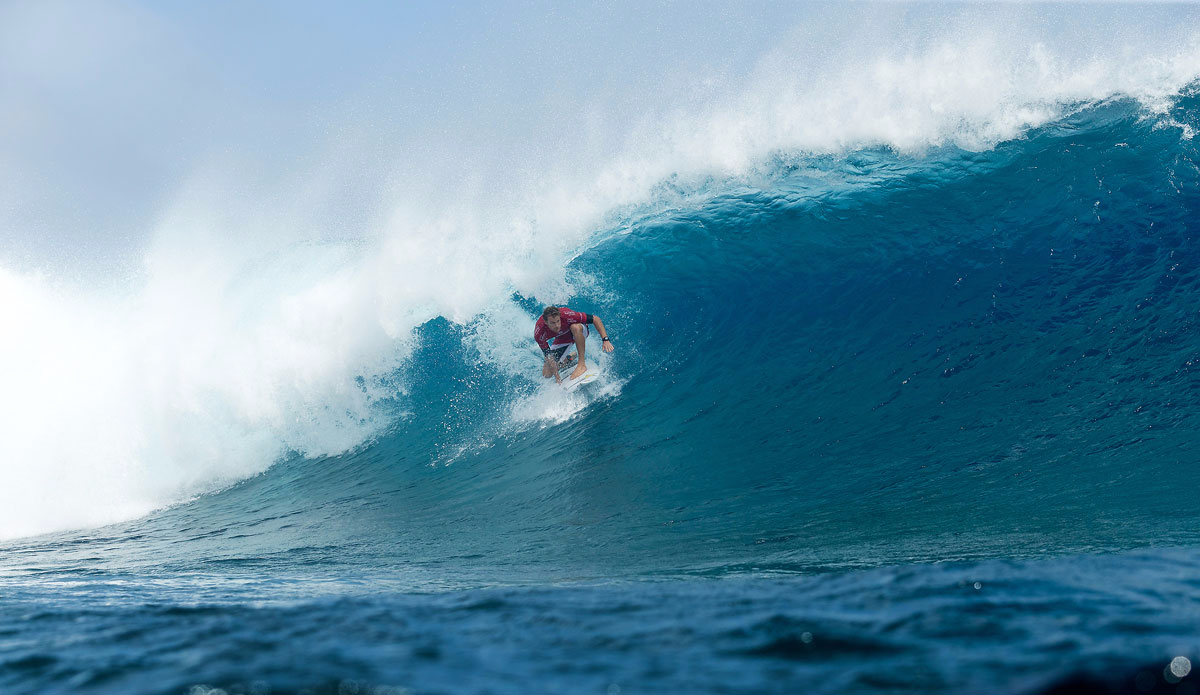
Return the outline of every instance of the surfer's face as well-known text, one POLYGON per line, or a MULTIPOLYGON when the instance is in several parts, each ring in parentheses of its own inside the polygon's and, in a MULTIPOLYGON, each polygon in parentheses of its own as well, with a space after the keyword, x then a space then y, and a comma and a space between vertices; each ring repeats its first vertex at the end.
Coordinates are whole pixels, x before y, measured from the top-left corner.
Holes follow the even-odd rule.
POLYGON ((546 324, 548 328, 552 331, 556 333, 561 330, 561 316, 554 316, 546 319, 546 324))

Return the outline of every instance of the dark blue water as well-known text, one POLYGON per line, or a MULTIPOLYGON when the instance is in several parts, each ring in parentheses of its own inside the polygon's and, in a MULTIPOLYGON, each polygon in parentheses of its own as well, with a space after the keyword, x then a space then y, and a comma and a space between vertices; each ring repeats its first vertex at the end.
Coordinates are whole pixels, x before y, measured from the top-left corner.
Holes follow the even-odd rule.
MULTIPOLYGON (((422 326, 418 351, 403 369, 403 413, 387 433, 343 456, 316 460, 297 455, 227 489, 115 526, 5 542, 0 548, 0 691, 36 693, 379 693, 1034 692, 1084 676, 1142 691, 1185 692, 1167 664, 1200 657, 1200 469, 1194 432, 1200 412, 1200 171, 1193 129, 1200 128, 1200 98, 1189 89, 1162 115, 1123 100, 1081 106, 1074 114, 980 153, 945 147, 914 156, 876 148, 821 158, 783 152, 754 183, 710 181, 679 205, 624 211, 568 269, 595 279, 566 305, 602 315, 615 341, 606 389, 592 389, 565 420, 522 416, 548 389, 493 369, 471 349, 471 325, 437 319, 422 326)), ((513 299, 536 317, 538 303, 517 293, 513 299)))

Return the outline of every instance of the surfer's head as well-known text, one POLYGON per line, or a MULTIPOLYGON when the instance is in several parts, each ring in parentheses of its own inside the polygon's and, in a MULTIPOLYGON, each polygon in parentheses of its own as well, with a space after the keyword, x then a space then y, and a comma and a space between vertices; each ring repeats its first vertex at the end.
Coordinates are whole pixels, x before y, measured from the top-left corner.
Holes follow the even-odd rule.
POLYGON ((548 328, 556 332, 560 330, 561 324, 560 312, 558 308, 553 306, 548 306, 542 311, 542 316, 548 328))

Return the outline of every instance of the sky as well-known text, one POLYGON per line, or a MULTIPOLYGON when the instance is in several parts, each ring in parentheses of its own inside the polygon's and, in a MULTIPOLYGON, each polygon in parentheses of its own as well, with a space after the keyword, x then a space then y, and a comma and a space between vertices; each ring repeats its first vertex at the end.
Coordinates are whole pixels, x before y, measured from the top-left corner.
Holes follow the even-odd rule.
POLYGON ((324 197, 328 208, 311 212, 332 234, 352 234, 370 222, 347 211, 371 209, 383 189, 407 180, 448 182, 444 178, 411 176, 413 167, 455 169, 455 161, 492 165, 548 147, 587 127, 599 138, 601 118, 619 123, 651 104, 692 99, 750 71, 759 53, 788 23, 772 20, 795 12, 786 5, 665 4, 646 11, 639 3, 360 3, 266 2, 146 3, 103 0, 84 2, 3 0, 0 4, 0 221, 0 263, 32 268, 116 269, 142 246, 173 199, 218 168, 237 193, 255 189, 265 198, 324 197))

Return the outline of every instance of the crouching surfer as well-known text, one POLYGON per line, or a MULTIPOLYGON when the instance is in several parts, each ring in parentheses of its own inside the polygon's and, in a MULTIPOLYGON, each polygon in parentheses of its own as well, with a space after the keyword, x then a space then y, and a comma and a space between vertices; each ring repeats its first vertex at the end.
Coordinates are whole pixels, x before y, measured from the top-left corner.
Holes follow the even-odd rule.
POLYGON ((585 341, 590 332, 589 325, 594 325, 602 341, 602 349, 606 352, 612 352, 614 348, 609 338, 603 322, 600 317, 572 310, 566 307, 549 306, 545 308, 535 325, 534 338, 545 355, 542 375, 546 378, 554 377, 560 383, 559 367, 571 361, 571 355, 564 358, 564 354, 571 345, 575 345, 578 357, 578 363, 569 378, 576 379, 588 370, 585 358, 585 341))

